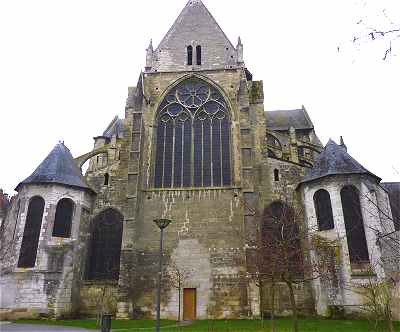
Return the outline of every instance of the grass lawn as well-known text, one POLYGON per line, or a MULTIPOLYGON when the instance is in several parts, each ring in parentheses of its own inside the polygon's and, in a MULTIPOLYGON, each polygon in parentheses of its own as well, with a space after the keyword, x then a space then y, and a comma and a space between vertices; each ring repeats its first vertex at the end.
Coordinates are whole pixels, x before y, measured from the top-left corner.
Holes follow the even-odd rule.
MULTIPOLYGON (((209 320, 195 321, 191 326, 178 327, 174 327, 175 321, 161 321, 162 331, 169 332, 251 332, 270 332, 270 323, 266 320, 263 328, 260 321, 254 320, 209 320)), ((300 332, 381 332, 380 327, 376 330, 368 321, 356 320, 335 320, 313 319, 300 319, 300 332)), ((150 331, 154 330, 154 321, 150 320, 112 320, 112 331, 125 331, 129 332, 150 331)), ((97 329, 95 320, 19 320, 15 322, 21 323, 59 325, 81 327, 89 329, 97 329)), ((276 322, 278 332, 291 332, 291 319, 279 319, 276 322)), ((395 322, 395 331, 400 331, 400 322, 395 322)))

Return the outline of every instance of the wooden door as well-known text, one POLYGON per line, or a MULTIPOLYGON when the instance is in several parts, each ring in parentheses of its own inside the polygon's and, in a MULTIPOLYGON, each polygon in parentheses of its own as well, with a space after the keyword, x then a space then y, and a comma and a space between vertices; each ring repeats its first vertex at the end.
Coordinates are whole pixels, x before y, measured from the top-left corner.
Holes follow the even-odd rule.
POLYGON ((183 320, 195 320, 196 318, 196 289, 194 288, 184 288, 183 293, 183 320))

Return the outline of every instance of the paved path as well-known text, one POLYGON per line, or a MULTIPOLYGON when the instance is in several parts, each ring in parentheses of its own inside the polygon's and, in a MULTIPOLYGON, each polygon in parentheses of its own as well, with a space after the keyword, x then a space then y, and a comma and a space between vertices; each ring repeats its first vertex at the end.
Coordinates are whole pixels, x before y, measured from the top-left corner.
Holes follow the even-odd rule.
POLYGON ((82 332, 89 331, 93 332, 97 330, 89 330, 81 328, 68 327, 64 326, 37 325, 36 324, 32 325, 28 324, 20 324, 1 322, 0 325, 0 331, 3 332, 48 332, 52 331, 57 332, 82 332))

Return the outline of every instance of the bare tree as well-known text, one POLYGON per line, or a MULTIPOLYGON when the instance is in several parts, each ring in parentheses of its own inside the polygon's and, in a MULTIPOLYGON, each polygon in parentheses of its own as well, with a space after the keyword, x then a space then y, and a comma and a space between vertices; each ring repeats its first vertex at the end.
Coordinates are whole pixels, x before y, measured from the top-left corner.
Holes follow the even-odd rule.
POLYGON ((193 269, 189 269, 178 265, 175 263, 170 263, 168 267, 167 268, 168 280, 168 284, 172 287, 176 288, 178 291, 178 316, 177 318, 178 322, 181 321, 181 315, 180 317, 181 309, 181 300, 182 288, 183 288, 186 281, 193 275, 194 271, 193 269))
POLYGON ((299 332, 298 321, 298 306, 295 294, 295 285, 309 282, 318 278, 331 276, 334 278, 337 261, 337 243, 323 238, 317 234, 316 230, 309 228, 305 221, 303 211, 296 202, 295 198, 286 194, 271 204, 261 213, 246 203, 246 209, 251 210, 256 223, 256 229, 251 235, 246 237, 247 252, 248 276, 259 287, 261 320, 263 319, 265 299, 263 297, 266 285, 270 285, 271 293, 271 314, 272 330, 276 331, 274 322, 276 285, 283 282, 287 287, 292 311, 293 327, 295 332, 299 332), (311 251, 315 255, 310 255, 311 251))
MULTIPOLYGON (((354 47, 359 48, 367 45, 368 44, 379 47, 379 51, 382 56, 382 60, 387 60, 392 56, 397 55, 396 47, 398 46, 400 34, 400 18, 397 14, 396 7, 392 8, 389 7, 389 3, 364 0, 365 1, 359 1, 357 10, 361 13, 360 14, 355 21, 354 32, 349 43, 354 47), (378 7, 372 7, 378 3, 378 7)), ((339 52, 343 45, 338 47, 339 52)))

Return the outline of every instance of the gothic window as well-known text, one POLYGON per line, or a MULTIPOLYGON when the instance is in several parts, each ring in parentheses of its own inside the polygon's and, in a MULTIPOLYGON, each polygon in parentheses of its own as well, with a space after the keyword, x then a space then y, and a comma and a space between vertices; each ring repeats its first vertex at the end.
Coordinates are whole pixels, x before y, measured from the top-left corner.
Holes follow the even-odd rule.
POLYGON ((226 186, 231 184, 230 129, 231 125, 228 107, 223 97, 219 91, 207 83, 197 78, 192 78, 182 82, 170 91, 160 105, 157 115, 155 168, 154 179, 155 188, 164 188, 226 186))
POLYGON ((201 65, 202 63, 202 50, 200 45, 196 46, 196 63, 197 65, 201 65))
POLYGON ((193 47, 191 46, 187 46, 187 65, 192 65, 193 61, 193 47))
POLYGON ((334 225, 332 209, 330 196, 327 190, 320 189, 315 193, 313 198, 314 200, 314 206, 315 208, 319 231, 329 230, 334 228, 334 225))
POLYGON ((62 237, 67 238, 71 236, 72 219, 74 207, 74 202, 70 199, 64 198, 59 201, 57 205, 53 230, 52 236, 57 237, 62 237))
POLYGON ((279 181, 279 170, 278 169, 274 169, 274 181, 279 181))
POLYGON ((29 268, 35 266, 36 259, 42 220, 45 202, 42 197, 37 196, 32 198, 29 204, 28 209, 25 225, 23 237, 19 256, 18 267, 29 268))
POLYGON ((369 256, 365 233, 361 208, 358 190, 353 186, 344 186, 341 191, 341 199, 344 219, 347 238, 350 260, 351 263, 360 263, 369 262, 369 256))
POLYGON ((123 217, 120 213, 113 209, 107 209, 96 216, 93 222, 93 231, 92 235, 87 276, 88 280, 118 280, 119 275, 121 246, 123 226, 123 217))
POLYGON ((109 175, 110 174, 106 173, 104 175, 104 185, 107 186, 108 186, 109 182, 109 175))

